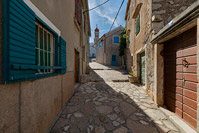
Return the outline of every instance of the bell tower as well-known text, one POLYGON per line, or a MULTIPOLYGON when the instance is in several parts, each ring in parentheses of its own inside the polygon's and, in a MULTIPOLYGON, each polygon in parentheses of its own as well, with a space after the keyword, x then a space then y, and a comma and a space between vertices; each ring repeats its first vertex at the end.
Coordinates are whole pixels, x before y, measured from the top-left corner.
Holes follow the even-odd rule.
POLYGON ((96 46, 97 44, 97 42, 99 38, 99 30, 96 24, 95 34, 94 43, 96 46))

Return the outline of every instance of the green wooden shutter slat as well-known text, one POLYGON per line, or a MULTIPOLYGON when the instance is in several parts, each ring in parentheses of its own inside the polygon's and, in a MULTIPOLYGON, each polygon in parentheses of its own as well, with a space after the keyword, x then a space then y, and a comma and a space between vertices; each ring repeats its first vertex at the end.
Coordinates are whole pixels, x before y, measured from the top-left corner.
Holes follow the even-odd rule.
MULTIPOLYGON (((34 65, 35 65, 35 60, 29 59, 24 59, 17 57, 10 57, 12 56, 9 57, 10 63, 11 64, 16 64, 14 63, 21 64, 34 65)), ((23 71, 22 72, 23 74, 23 71)))
POLYGON ((33 42, 29 41, 31 40, 28 40, 21 36, 17 34, 13 33, 10 31, 9 32, 9 38, 12 39, 20 41, 26 44, 27 45, 28 44, 30 46, 35 46, 35 42, 34 40, 34 45, 33 42))
POLYGON ((61 72, 62 74, 66 73, 66 42, 61 36, 60 39, 60 58, 61 68, 62 66, 61 72))
POLYGON ((4 67, 5 72, 3 73, 5 74, 4 79, 5 83, 9 83, 26 80, 33 78, 35 78, 35 70, 20 70, 22 69, 16 70, 11 67, 15 64, 28 65, 36 66, 36 53, 35 48, 36 44, 35 35, 35 21, 36 16, 34 12, 21 0, 7 0, 6 5, 5 3, 4 7, 8 14, 4 14, 4 19, 6 16, 6 20, 7 26, 6 24, 4 30, 6 30, 7 29, 5 38, 6 42, 4 44, 6 54, 4 54, 4 62, 7 66, 6 70, 4 67))
POLYGON ((13 57, 17 57, 23 59, 28 59, 35 60, 35 56, 31 55, 24 54, 20 52, 16 51, 18 52, 12 51, 10 51, 10 56, 13 57))
MULTIPOLYGON (((32 37, 34 37, 34 34, 33 36, 31 31, 30 33, 30 29, 26 29, 26 27, 24 26, 22 26, 14 22, 11 22, 10 25, 11 26, 14 28, 16 28, 16 29, 25 33, 29 36, 32 37), (22 31, 22 29, 23 29, 23 30, 22 31)), ((32 28, 31 30, 33 30, 32 28)))
POLYGON ((9 4, 11 8, 12 6, 14 10, 15 10, 20 14, 24 16, 24 18, 28 19, 28 21, 29 19, 31 23, 35 18, 35 13, 21 0, 8 0, 11 2, 9 4), (13 7, 12 5, 13 3, 13 7))
MULTIPOLYGON (((27 55, 34 55, 32 56, 36 55, 32 52, 29 51, 31 50, 18 46, 14 45, 10 45, 10 50, 18 52, 18 51, 22 51, 20 52, 23 53, 27 55)), ((19 43, 19 45, 20 45, 20 44, 19 43)))
POLYGON ((19 18, 22 16, 17 17, 12 14, 10 14, 9 19, 13 21, 10 21, 10 23, 13 27, 13 25, 17 27, 22 27, 27 30, 29 31, 34 30, 34 27, 33 27, 28 24, 26 24, 30 21, 25 21, 25 18, 23 21, 23 18, 19 18))
POLYGON ((19 30, 11 26, 10 25, 10 30, 9 28, 10 32, 12 32, 14 34, 20 35, 22 38, 26 40, 31 42, 35 42, 35 36, 31 36, 27 35, 24 31, 19 30))
POLYGON ((136 34, 137 36, 140 31, 140 14, 138 14, 138 16, 136 18, 136 34))

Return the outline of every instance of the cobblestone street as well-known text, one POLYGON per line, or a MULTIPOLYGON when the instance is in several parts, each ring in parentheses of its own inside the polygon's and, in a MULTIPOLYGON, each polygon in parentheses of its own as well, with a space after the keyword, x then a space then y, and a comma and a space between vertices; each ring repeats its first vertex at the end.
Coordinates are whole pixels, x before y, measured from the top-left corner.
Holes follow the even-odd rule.
POLYGON ((166 115, 162 112, 145 92, 142 88, 136 85, 132 84, 128 82, 128 76, 127 72, 121 70, 116 67, 108 67, 95 63, 90 64, 91 69, 89 75, 87 79, 87 83, 81 85, 76 91, 66 106, 56 124, 53 128, 51 132, 54 133, 77 133, 81 132, 86 133, 107 133, 111 132, 116 133, 168 133, 166 132, 173 133, 180 132, 178 128, 174 126, 172 122, 168 120, 166 115))

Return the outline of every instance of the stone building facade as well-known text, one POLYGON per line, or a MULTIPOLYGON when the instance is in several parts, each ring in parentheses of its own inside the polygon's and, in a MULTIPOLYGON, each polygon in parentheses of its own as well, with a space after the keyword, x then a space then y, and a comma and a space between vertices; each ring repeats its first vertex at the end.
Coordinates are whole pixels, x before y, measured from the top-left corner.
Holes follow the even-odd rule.
MULTIPOLYGON (((126 63, 128 71, 131 71, 141 80, 144 87, 147 92, 158 105, 165 105, 169 106, 172 104, 166 104, 167 100, 167 93, 164 85, 167 84, 164 69, 168 69, 165 64, 165 56, 163 59, 164 52, 164 48, 167 49, 166 46, 161 45, 153 43, 154 38, 159 38, 159 33, 164 33, 164 40, 157 43, 162 43, 168 41, 169 32, 165 30, 173 26, 175 18, 179 18, 183 19, 188 13, 196 12, 190 9, 193 7, 197 0, 173 0, 169 1, 159 0, 147 0, 149 1, 141 0, 128 0, 128 2, 125 19, 127 23, 127 43, 129 43, 128 47, 126 50, 126 63), (159 55, 156 54, 159 53, 159 55)), ((174 105, 176 109, 172 110, 168 109, 174 112, 182 118, 192 127, 196 130, 198 121, 196 115, 198 113, 191 115, 182 109, 185 103, 181 101, 180 102, 174 98, 175 100, 174 105), (178 111, 181 111, 181 113, 177 114, 178 111), (176 104, 180 104, 180 108, 176 104)), ((182 30, 183 25, 177 27, 177 29, 172 29, 178 31, 172 38, 194 27, 194 23, 196 26, 196 22, 189 22, 189 27, 182 30)), ((185 93, 180 94, 182 97, 187 94, 185 93)), ((182 88, 186 88, 184 92, 188 88, 183 86, 182 88)), ((171 94, 179 96, 177 93, 171 94)), ((180 21, 175 23, 177 26, 180 21)), ((188 19, 192 19, 190 15, 188 19)), ((195 96, 196 94, 194 91, 193 93, 195 96)), ((190 107, 189 111, 193 109, 190 107)), ((193 36, 189 38, 194 38, 193 36)), ((178 88, 178 85, 175 86, 178 88)))
POLYGON ((122 26, 120 26, 105 34, 99 39, 98 38, 96 49, 96 61, 99 63, 110 66, 120 66, 122 64, 121 57, 119 55, 120 36, 124 29, 122 26))
POLYGON ((80 79, 81 75, 85 74, 89 59, 89 48, 90 24, 89 16, 88 12, 81 12, 87 10, 88 10, 88 0, 64 1, 44 0, 40 1, 36 0, 0 0, 0 81, 0 132, 17 132, 40 133, 47 132, 48 130, 55 120, 58 114, 73 94, 75 86, 75 74, 77 70, 79 73, 78 77, 80 79), (46 52, 50 53, 52 55, 46 56, 46 52), (39 49, 41 54, 35 53, 39 49), (76 59, 75 52, 79 53, 76 59), (41 57, 38 61, 37 57, 41 57), (41 32, 37 32, 38 29, 41 32), (40 46, 39 48, 36 44, 40 46))

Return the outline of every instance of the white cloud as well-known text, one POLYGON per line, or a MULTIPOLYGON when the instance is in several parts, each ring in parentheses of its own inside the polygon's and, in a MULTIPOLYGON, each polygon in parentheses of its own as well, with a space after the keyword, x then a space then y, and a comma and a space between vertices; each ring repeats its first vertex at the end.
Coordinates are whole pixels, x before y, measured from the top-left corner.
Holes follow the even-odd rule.
MULTIPOLYGON (((110 4, 106 3, 105 5, 101 6, 102 7, 95 9, 92 13, 91 11, 91 16, 95 17, 92 19, 95 19, 96 17, 97 16, 93 14, 93 12, 97 13, 97 15, 108 20, 107 22, 110 24, 112 24, 114 20, 115 16, 117 12, 116 8, 112 7, 111 6, 110 4)), ((92 0, 90 0, 89 5, 90 8, 96 7, 99 3, 103 3, 105 1, 99 0, 98 3, 97 5, 96 2, 97 1, 92 0)), ((117 26, 119 26, 118 22, 116 21, 118 20, 116 20, 114 25, 117 26)))
MULTIPOLYGON (((112 24, 114 20, 114 19, 115 18, 111 17, 105 13, 100 11, 101 10, 95 10, 95 11, 99 16, 107 19, 108 21, 108 23, 112 24)), ((119 26, 116 20, 115 22, 115 26, 119 26)))
MULTIPOLYGON (((100 31, 100 36, 101 36, 110 30, 110 28, 114 20, 116 14, 118 10, 121 3, 121 0, 111 0, 102 6, 91 11, 90 12, 91 31, 92 33, 90 40, 93 41, 94 37, 94 31, 96 27, 97 24, 100 31)), ((119 14, 113 27, 113 29, 118 26, 121 25, 125 26, 125 23, 124 18, 127 2, 127 0, 126 0, 119 14)), ((90 9, 97 6, 98 5, 106 1, 107 0, 88 0, 89 2, 89 9, 90 9)))

